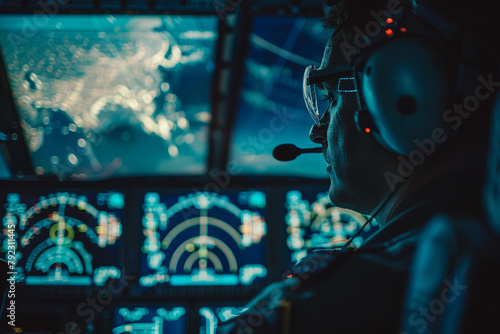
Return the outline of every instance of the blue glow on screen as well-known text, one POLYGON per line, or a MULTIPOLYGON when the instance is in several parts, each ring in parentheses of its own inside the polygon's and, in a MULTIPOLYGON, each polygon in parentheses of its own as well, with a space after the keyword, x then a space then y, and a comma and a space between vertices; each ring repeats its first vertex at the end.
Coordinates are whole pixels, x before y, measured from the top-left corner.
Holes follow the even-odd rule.
MULTIPOLYGON (((285 218, 287 233, 287 246, 291 253, 291 263, 295 263, 307 255, 309 249, 321 247, 330 247, 345 244, 364 224, 367 221, 368 217, 354 211, 333 206, 329 200, 327 192, 320 192, 313 190, 291 190, 287 192, 285 205, 286 213, 285 218)), ((378 225, 374 219, 370 224, 365 227, 362 233, 353 240, 352 245, 359 248, 366 240, 370 236, 379 230, 378 225)))
POLYGON ((107 280, 121 277, 120 246, 122 232, 123 206, 123 194, 116 192, 94 192, 82 194, 76 194, 68 192, 59 192, 55 193, 8 193, 3 196, 0 211, 4 231, 0 236, 0 252, 15 268, 16 282, 28 285, 51 285, 104 286, 107 280), (114 204, 108 200, 113 198, 114 204))
POLYGON ((178 174, 202 174, 206 169, 208 124, 211 118, 210 96, 218 25, 217 16, 64 15, 59 14, 36 23, 31 15, 0 15, 0 45, 17 109, 20 117, 36 174, 55 174, 61 178, 99 178, 103 177, 178 174))
POLYGON ((0 178, 8 178, 11 176, 10 171, 8 167, 2 149, 2 152, 0 152, 0 178))
POLYGON ((230 154, 229 171, 234 174, 251 174, 292 175, 319 178, 326 178, 326 164, 321 155, 310 155, 302 156, 291 162, 279 162, 272 157, 272 151, 275 146, 285 143, 292 143, 300 147, 309 147, 316 146, 309 139, 308 135, 313 122, 306 109, 302 95, 302 80, 305 67, 311 64, 319 65, 329 34, 323 30, 320 18, 295 18, 259 17, 253 21, 253 29, 250 35, 250 47, 246 63, 246 68, 230 154))
POLYGON ((175 333, 181 334, 186 332, 186 310, 182 307, 163 307, 159 308, 145 307, 135 307, 131 308, 125 307, 115 309, 112 334, 131 333, 137 333, 160 334, 175 333))
POLYGON ((163 283, 176 286, 213 285, 246 285, 263 280, 268 275, 265 263, 264 243, 267 230, 265 218, 265 194, 259 191, 242 191, 237 193, 219 194, 204 192, 187 193, 181 196, 170 196, 157 193, 146 193, 144 204, 143 229, 144 237, 141 258, 141 274, 140 283, 142 287, 150 287, 163 283))

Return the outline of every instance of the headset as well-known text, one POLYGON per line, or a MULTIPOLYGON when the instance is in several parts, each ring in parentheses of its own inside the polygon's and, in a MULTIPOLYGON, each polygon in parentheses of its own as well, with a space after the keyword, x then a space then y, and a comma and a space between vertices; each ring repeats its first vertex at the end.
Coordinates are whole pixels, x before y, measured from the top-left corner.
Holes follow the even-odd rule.
MULTIPOLYGON (((456 134, 446 116, 449 109, 454 102, 473 93, 476 86, 479 72, 474 65, 476 61, 470 35, 459 28, 457 23, 449 19, 434 8, 425 0, 400 0, 401 10, 392 12, 381 20, 379 16, 365 26, 371 25, 373 31, 362 34, 357 30, 363 46, 348 62, 353 71, 352 82, 353 89, 341 90, 345 92, 355 92, 358 106, 358 110, 354 114, 354 120, 359 132, 371 135, 385 148, 400 155, 412 158, 413 153, 420 148, 417 142, 432 139, 437 130, 440 138, 447 138, 445 142, 434 143, 433 152, 443 148, 451 143, 456 134), (375 22, 379 25, 377 29, 373 29, 375 22)), ((394 195, 394 190, 386 196, 373 211, 367 224, 385 207, 394 195)), ((352 248, 351 241, 364 230, 366 224, 341 248, 345 250, 352 248)), ((397 2, 397 0, 387 0, 386 4, 397 2)))
MULTIPOLYGON (((458 24, 450 20, 434 9, 424 0, 400 0, 401 8, 397 11, 392 11, 390 16, 384 17, 385 21, 379 19, 366 25, 371 30, 359 35, 365 45, 350 62, 354 70, 354 78, 358 107, 354 116, 358 131, 372 135, 384 147, 403 156, 409 156, 418 148, 416 141, 431 139, 437 130, 441 138, 446 138, 447 145, 455 135, 446 112, 456 100, 472 93, 477 81, 478 71, 470 64, 474 62, 474 53, 469 35, 459 31, 458 24), (379 29, 373 29, 375 21, 379 25, 379 29)), ((444 145, 435 145, 441 149, 444 145)))

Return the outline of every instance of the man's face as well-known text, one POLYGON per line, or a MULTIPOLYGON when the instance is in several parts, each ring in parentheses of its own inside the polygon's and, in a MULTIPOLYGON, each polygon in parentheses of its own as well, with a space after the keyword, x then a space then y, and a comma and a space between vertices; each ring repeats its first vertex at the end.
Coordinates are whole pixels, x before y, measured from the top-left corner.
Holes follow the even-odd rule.
MULTIPOLYGON (((383 148, 371 135, 359 132, 356 127, 354 116, 357 106, 356 93, 339 93, 335 91, 335 82, 321 84, 330 97, 330 106, 321 119, 322 123, 327 124, 320 127, 314 125, 311 130, 310 137, 312 141, 323 144, 324 150, 324 157, 328 164, 327 171, 331 180, 329 195, 331 200, 334 205, 355 210, 362 213, 370 213, 390 190, 383 175, 385 171, 394 169, 396 160, 392 153, 383 148)), ((337 35, 330 39, 326 46, 320 69, 324 69, 345 64, 347 63, 338 47, 341 37, 337 35)))

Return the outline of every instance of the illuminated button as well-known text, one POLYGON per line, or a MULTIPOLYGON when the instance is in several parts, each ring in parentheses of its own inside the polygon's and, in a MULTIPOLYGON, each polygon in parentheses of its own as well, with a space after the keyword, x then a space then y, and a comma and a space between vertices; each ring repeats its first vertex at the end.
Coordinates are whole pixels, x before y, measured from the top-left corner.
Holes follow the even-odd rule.
POLYGON ((200 248, 198 252, 198 253, 200 256, 201 257, 206 257, 208 253, 208 252, 207 248, 203 248, 205 247, 201 248, 200 248))
POLYGON ((190 243, 186 245, 186 251, 191 252, 193 252, 195 250, 195 246, 191 243, 190 243))
POLYGON ((120 209, 124 208, 124 198, 123 194, 119 193, 114 193, 110 195, 108 199, 108 206, 111 208, 115 208, 120 209))

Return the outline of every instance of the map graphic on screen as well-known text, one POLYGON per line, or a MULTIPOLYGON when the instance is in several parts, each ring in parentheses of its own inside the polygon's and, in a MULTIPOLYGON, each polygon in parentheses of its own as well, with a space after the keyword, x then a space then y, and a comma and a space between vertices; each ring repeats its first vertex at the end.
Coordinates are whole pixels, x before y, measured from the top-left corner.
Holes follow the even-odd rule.
POLYGON ((0 46, 14 100, 35 173, 39 175, 56 175, 59 179, 106 178, 113 176, 134 176, 176 174, 198 175, 204 172, 208 150, 207 139, 211 117, 210 88, 214 71, 218 31, 217 16, 163 15, 70 15, 60 14, 45 16, 43 24, 35 24, 28 38, 26 32, 27 19, 24 15, 0 14, 0 46))

